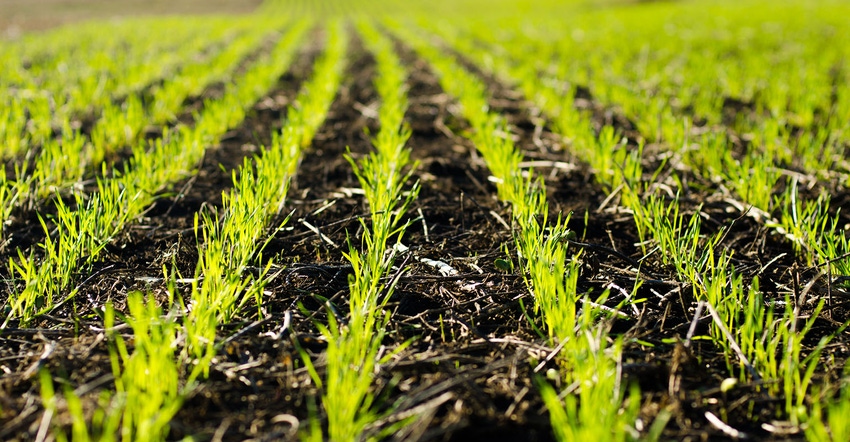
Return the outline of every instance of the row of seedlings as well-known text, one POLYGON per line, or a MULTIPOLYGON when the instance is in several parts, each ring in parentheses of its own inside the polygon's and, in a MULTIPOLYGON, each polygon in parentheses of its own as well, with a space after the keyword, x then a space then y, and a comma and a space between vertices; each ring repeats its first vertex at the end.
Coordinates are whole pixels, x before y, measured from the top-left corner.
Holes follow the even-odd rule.
MULTIPOLYGON (((621 203, 639 208, 641 201, 632 184, 638 182, 641 175, 640 158, 635 155, 626 155, 624 147, 617 138, 616 133, 612 127, 604 127, 597 136, 592 126, 589 116, 577 111, 572 105, 573 95, 570 91, 540 90, 535 71, 522 63, 518 63, 515 73, 522 75, 521 80, 513 80, 521 84, 525 93, 535 98, 538 104, 543 110, 563 117, 560 121, 556 120, 556 130, 566 137, 575 152, 581 152, 596 173, 597 180, 611 192, 622 192, 621 203)), ((492 67, 496 63, 500 63, 499 67, 506 68, 513 66, 504 60, 494 62, 480 55, 475 61, 492 67)), ((449 36, 447 40, 457 47, 462 48, 464 43, 470 44, 449 36)), ((691 255, 672 255, 680 258, 679 261, 688 264, 692 262, 691 255)), ((562 87, 562 85, 549 81, 550 87, 562 87)), ((702 252, 704 248, 694 248, 693 253, 702 252)), ((664 254, 664 263, 668 264, 667 259, 670 255, 664 254)), ((653 219, 658 220, 667 219, 658 217, 653 219)), ((662 240, 662 245, 668 244, 662 240)), ((446 33, 449 29, 442 29, 446 33)))
POLYGON ((372 140, 374 151, 358 161, 351 155, 346 155, 363 189, 369 208, 371 226, 363 221, 363 234, 359 245, 349 241, 349 250, 345 255, 351 264, 354 273, 349 279, 350 298, 348 316, 340 319, 330 313, 327 325, 318 326, 328 343, 324 376, 319 375, 306 352, 303 357, 314 381, 321 389, 323 406, 327 420, 327 434, 322 434, 319 418, 315 415, 307 439, 312 440, 373 440, 393 434, 412 422, 414 417, 387 419, 396 410, 392 407, 382 412, 377 411, 384 405, 376 402, 373 381, 381 365, 405 349, 406 343, 385 354, 381 354, 390 314, 383 309, 393 293, 395 280, 391 280, 390 275, 400 249, 391 243, 395 237, 396 245, 407 227, 404 217, 409 205, 418 196, 418 183, 405 192, 404 187, 411 169, 410 152, 404 145, 412 133, 403 121, 407 107, 406 72, 395 53, 391 42, 366 21, 357 21, 357 27, 367 48, 374 54, 377 64, 377 74, 374 84, 382 103, 377 111, 381 129, 372 140), (376 425, 379 420, 391 424, 376 425))
MULTIPOLYGON (((736 155, 727 133, 712 131, 698 138, 697 144, 689 141, 688 134, 667 135, 665 140, 674 150, 681 147, 682 159, 690 172, 717 185, 730 187, 740 201, 731 201, 739 208, 760 220, 790 241, 809 265, 822 266, 829 265, 834 274, 847 275, 850 270, 850 259, 842 259, 848 250, 846 234, 838 224, 839 218, 829 210, 830 197, 823 187, 824 182, 809 177, 823 177, 823 170, 829 175, 842 168, 843 150, 834 112, 842 106, 839 96, 847 80, 836 73, 833 82, 823 77, 835 69, 844 48, 836 48, 826 36, 843 30, 835 25, 822 29, 823 19, 831 10, 827 8, 815 8, 815 14, 798 24, 787 19, 794 11, 768 10, 786 28, 782 33, 773 27, 739 35, 733 33, 740 16, 729 17, 732 23, 719 28, 683 31, 686 35, 671 41, 676 42, 696 40, 722 49, 709 59, 721 58, 720 67, 743 63, 749 67, 741 78, 755 85, 766 82, 766 86, 756 88, 749 100, 778 101, 772 95, 784 96, 782 91, 774 92, 774 79, 790 73, 804 77, 792 81, 786 78, 783 83, 815 83, 836 88, 832 106, 819 102, 807 92, 794 100, 788 99, 787 110, 778 105, 756 104, 755 114, 767 112, 767 116, 747 124, 760 127, 736 128, 754 136, 750 143, 752 152, 736 155), (783 45, 774 51, 758 51, 741 57, 719 57, 751 39, 771 47, 783 45), (819 185, 821 195, 807 201, 799 196, 799 184, 819 185), (814 50, 801 50, 783 35, 804 35, 814 50), (795 115, 816 115, 820 110, 820 127, 812 127, 812 117, 803 118, 807 123, 795 122, 795 115), (775 64, 797 65, 800 58, 818 60, 799 69, 783 69, 775 64), (757 54, 780 51, 770 63, 757 54), (789 139, 790 131, 801 131, 795 139, 789 139), (711 33, 723 31, 719 37, 711 33)), ((646 78, 603 77, 599 84, 657 84, 660 90, 683 90, 698 97, 694 91, 709 89, 709 96, 737 96, 736 88, 715 91, 712 80, 696 74, 708 71, 706 59, 700 56, 707 51, 673 47, 680 64, 694 65, 684 72, 684 79, 673 76, 677 83, 667 85, 663 74, 669 71, 669 61, 644 60, 640 65, 644 67, 646 78)), ((659 133, 670 134, 688 126, 667 106, 659 133)), ((610 38, 593 39, 592 47, 601 48, 603 52, 617 53, 623 49, 610 38)), ((648 93, 620 94, 622 102, 645 103, 656 98, 648 93)), ((722 115, 719 102, 708 107, 710 114, 722 115)), ((655 93, 664 102, 677 102, 671 94, 655 93)), ((629 41, 651 41, 653 48, 664 45, 649 38, 636 38, 629 41)), ((585 50, 589 47, 574 44, 560 51, 585 50)), ((829 98, 830 92, 813 87, 821 99, 829 98)), ((692 100, 685 107, 705 108, 704 103, 692 100)), ((670 29, 677 29, 669 20, 655 22, 670 29)), ((577 65, 572 61, 563 65, 577 65)))
POLYGON ((111 35, 127 25, 127 22, 112 22, 77 23, 73 26, 62 26, 37 33, 24 33, 17 37, 0 40, 0 64, 7 74, 0 81, 0 85, 14 84, 20 80, 21 76, 30 76, 29 72, 36 69, 51 70, 57 68, 57 61, 63 60, 60 56, 72 55, 93 50, 94 47, 110 43, 110 39, 98 38, 93 37, 106 34, 111 35))
POLYGON ((258 259, 264 245, 261 241, 263 230, 283 209, 291 179, 296 172, 304 148, 310 144, 316 131, 322 123, 340 85, 344 64, 347 41, 340 22, 335 22, 328 27, 327 46, 325 53, 317 60, 312 78, 305 84, 287 114, 285 126, 273 137, 271 146, 253 159, 247 159, 234 179, 234 187, 224 196, 220 213, 215 210, 202 212, 196 215, 195 230, 201 246, 196 278, 192 288, 186 330, 188 355, 199 361, 207 374, 210 362, 217 349, 215 341, 217 326, 229 322, 249 301, 254 300, 258 309, 262 304, 262 291, 268 280, 270 267, 264 267, 257 277, 249 275, 249 267, 258 259))
MULTIPOLYGON (((815 256, 814 251, 823 250, 822 263, 841 256, 841 251, 846 239, 837 231, 836 217, 827 217, 825 202, 816 201, 812 204, 797 204, 794 186, 789 186, 788 197, 784 199, 782 217, 768 223, 793 241, 797 245, 810 251, 809 258, 815 256), (789 210, 796 206, 800 206, 796 213, 789 210)), ((537 77, 522 66, 526 66, 533 61, 525 53, 527 48, 515 42, 513 44, 505 43, 499 47, 511 52, 511 57, 519 57, 515 67, 499 58, 482 59, 481 62, 514 81, 519 81, 525 91, 553 115, 560 116, 566 112, 568 116, 556 119, 569 122, 576 118, 576 113, 571 112, 566 102, 559 103, 555 98, 559 91, 556 86, 544 87, 535 84, 537 77)), ((772 172, 773 167, 759 167, 764 165, 748 158, 743 158, 737 167, 731 168, 731 161, 724 164, 724 168, 737 170, 733 183, 742 183, 748 196, 747 201, 752 207, 752 202, 770 202, 770 191, 764 191, 773 187, 777 174, 772 172), (768 184, 753 191, 754 183, 763 183, 768 184), (761 178, 764 174, 774 178, 761 178), (749 174, 745 180, 744 173, 749 174)), ((593 164, 605 164, 594 160, 597 156, 607 157, 606 152, 594 149, 589 161, 593 164)), ((606 181, 607 172, 597 170, 597 177, 602 177, 602 181, 606 181)), ((468 40, 454 43, 466 48, 471 44, 468 40)), ((555 79, 547 76, 544 84, 553 85, 555 79)), ((569 124, 558 124, 560 132, 570 133, 563 128, 569 124)), ((632 205, 636 211, 641 211, 645 204, 632 205)), ((622 171, 627 172, 632 168, 625 162, 622 171)), ((840 268, 844 263, 842 259, 833 264, 840 268)), ((669 206, 667 212, 677 212, 675 208, 669 206)), ((602 135, 614 133, 603 129, 602 135)), ((713 149, 700 149, 700 151, 713 151, 713 149)), ((627 177, 626 182, 635 180, 627 177)), ((752 210, 756 210, 760 207, 756 205, 752 210)))
MULTIPOLYGON (((154 301, 146 301, 141 291, 128 294, 126 315, 116 311, 111 302, 106 304, 103 311, 105 336, 108 343, 115 392, 102 391, 96 396, 86 384, 74 389, 66 382, 61 382, 62 390, 57 392, 53 377, 47 368, 41 368, 39 374, 40 394, 45 411, 35 440, 46 440, 48 435, 61 442, 69 440, 66 421, 58 417, 66 412, 70 417, 70 441, 166 441, 169 433, 171 419, 176 415, 188 394, 196 387, 200 369, 195 365, 186 376, 174 349, 182 339, 175 311, 163 312, 154 301), (132 352, 120 331, 123 326, 130 327, 132 352), (117 324, 118 317, 123 324, 117 324)), ((169 290, 170 295, 176 291, 173 284, 169 290)))
POLYGON ((525 174, 521 167, 522 153, 513 144, 510 131, 502 117, 488 110, 486 88, 480 80, 460 66, 457 60, 445 54, 437 46, 412 29, 392 22, 392 30, 410 44, 434 69, 444 90, 456 98, 473 130, 471 139, 490 169, 501 200, 510 204, 518 231, 515 236, 520 268, 535 299, 535 312, 541 315, 550 343, 560 349, 558 355, 561 371, 552 369, 548 377, 577 386, 578 394, 559 395, 543 377, 535 380, 550 413, 553 431, 560 440, 587 438, 594 440, 624 440, 634 435, 640 401, 638 391, 632 390, 627 400, 618 371, 623 339, 609 336, 605 324, 596 322, 600 313, 588 299, 577 292, 579 256, 568 254, 568 239, 572 234, 566 226, 568 220, 560 215, 551 221, 544 183, 530 171, 525 174), (578 407, 578 403, 595 405, 578 407))
MULTIPOLYGON (((829 138, 839 137, 844 128, 833 116, 840 103, 830 90, 847 81, 840 60, 846 56, 846 49, 831 43, 845 33, 833 6, 778 6, 757 2, 734 7, 713 9, 710 5, 656 6, 628 12, 608 11, 577 15, 569 34, 561 32, 563 24, 537 18, 535 28, 524 28, 521 33, 518 26, 481 27, 474 31, 489 35, 486 40, 510 41, 531 51, 544 50, 549 56, 537 60, 537 68, 548 76, 558 69, 565 69, 561 76, 586 87, 596 101, 617 106, 650 143, 665 140, 677 150, 690 127, 682 124, 680 115, 690 116, 704 130, 722 129, 725 120, 739 133, 754 137, 754 144, 763 144, 784 162, 796 161, 810 172, 823 172, 841 153, 827 150, 822 156, 789 138, 791 128, 808 131, 832 147, 829 138), (712 18, 684 28, 680 23, 683 17, 706 8, 712 9, 712 18), (749 16, 755 9, 770 23, 757 27, 747 26, 749 16), (589 54, 569 64, 554 62, 563 55, 577 52, 589 54), (620 41, 624 27, 631 37, 620 41), (589 27, 585 24, 603 22, 607 25, 589 27), (745 54, 738 49, 744 45, 750 49, 745 54), (801 59, 812 60, 804 65, 796 62, 801 59), (805 45, 790 43, 805 40, 805 45)), ((502 55, 507 46, 497 45, 494 52, 502 55)), ((800 138, 801 143, 814 141, 800 138)))
MULTIPOLYGON (((39 75, 25 71, 0 87, 0 96, 9 104, 0 111, 0 145, 4 148, 2 158, 14 161, 13 175, 0 175, 0 233, 16 207, 32 205, 31 196, 52 194, 58 185, 78 182, 89 160, 84 148, 90 143, 81 133, 79 120, 88 118, 87 113, 103 112, 106 116, 116 114, 137 116, 139 101, 132 93, 163 77, 168 70, 173 70, 184 60, 211 51, 210 35, 202 32, 214 22, 197 21, 193 26, 188 26, 171 41, 151 38, 132 26, 113 35, 109 45, 92 47, 90 52, 75 53, 72 59, 66 54, 57 54, 50 64, 55 70, 39 75), (123 109, 112 102, 124 98, 128 104, 136 104, 123 109), (175 42, 183 44, 179 51, 171 47, 175 42), (55 71, 68 72, 68 75, 56 76, 55 71), (48 179, 42 186, 41 179, 48 179)), ((232 31, 220 24, 213 27, 212 41, 216 41, 232 31)), ((26 46, 22 43, 23 49, 14 52, 19 58, 12 60, 23 65, 26 46)), ((50 35, 41 37, 53 42, 57 37, 50 35)))
MULTIPOLYGON (((262 44, 273 36, 274 29, 278 29, 283 23, 271 21, 265 23, 237 22, 237 26, 230 25, 228 35, 221 42, 217 36, 216 53, 206 53, 201 56, 191 58, 181 66, 174 76, 167 78, 149 90, 146 97, 136 94, 130 94, 122 104, 107 104, 101 112, 101 117, 95 124, 91 131, 92 152, 87 155, 91 164, 100 164, 106 156, 125 146, 132 145, 146 126, 160 127, 166 123, 174 123, 181 112, 187 98, 200 95, 208 86, 224 81, 232 76, 236 70, 250 54, 258 51, 262 44)), ((221 31, 215 28, 216 33, 221 31)))

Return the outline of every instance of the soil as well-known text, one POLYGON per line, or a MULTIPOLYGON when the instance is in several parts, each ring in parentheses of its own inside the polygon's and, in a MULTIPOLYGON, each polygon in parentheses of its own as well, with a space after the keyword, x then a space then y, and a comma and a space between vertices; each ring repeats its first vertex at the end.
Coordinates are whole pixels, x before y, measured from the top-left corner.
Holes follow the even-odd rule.
MULTIPOLYGON (((412 339, 411 345, 379 370, 374 385, 384 400, 426 417, 400 439, 541 441, 554 439, 548 416, 531 379, 556 363, 537 364, 553 351, 531 325, 541 322, 531 309, 533 301, 521 274, 499 270, 494 261, 507 253, 516 260, 508 207, 497 200, 485 166, 464 134, 471 130, 426 64, 399 41, 399 51, 410 71, 408 121, 413 133, 407 145, 418 163, 407 184, 420 183, 421 189, 408 214, 411 224, 400 241, 411 249, 396 268, 398 283, 387 308, 391 315, 385 346, 390 349, 412 339), (423 258, 444 262, 458 272, 447 277, 423 258)), ((273 236, 256 264, 258 269, 270 263, 273 274, 260 305, 250 305, 219 331, 220 348, 207 379, 190 395, 171 424, 170 440, 193 436, 199 440, 289 440, 306 425, 319 394, 302 363, 299 348, 306 350, 322 374, 324 344, 314 324, 325 323, 328 302, 341 312, 347 311, 348 242, 358 246, 363 227, 369 224, 369 212, 344 153, 357 159, 371 151, 370 135, 380 128, 372 113, 380 101, 373 86, 375 62, 355 38, 344 84, 301 164, 283 214, 292 214, 285 228, 268 232, 273 236)), ((770 432, 763 424, 783 421, 782 404, 753 382, 723 394, 719 383, 729 376, 725 356, 707 340, 682 344, 693 321, 695 302, 690 290, 656 254, 644 257, 633 221, 596 182, 586 163, 568 151, 518 92, 484 75, 492 96, 491 110, 504 114, 528 158, 560 165, 534 169, 545 178, 553 216, 572 213, 569 226, 578 233, 573 250, 583 249, 579 290, 596 294, 612 289, 607 304, 614 308, 639 281, 638 297, 646 300, 609 322, 612 332, 626 336, 622 370, 625 382, 640 385, 642 422, 649 423, 664 409, 673 414, 661 437, 678 440, 723 440, 729 437, 705 419, 708 411, 755 439, 802 439, 802 434, 770 432)), ((175 266, 183 277, 194 276, 199 241, 192 230, 195 212, 215 208, 232 183, 231 172, 270 141, 268 134, 280 127, 283 111, 309 73, 317 48, 307 48, 267 98, 260 100, 243 124, 210 149, 197 174, 178 184, 108 247, 94 266, 76 277, 77 297, 25 329, 8 328, 0 333, 0 440, 34 440, 42 420, 37 371, 47 367, 56 383, 87 391, 83 402, 91 408, 100 392, 111 387, 109 354, 99 310, 110 299, 122 311, 128 293, 139 289, 163 303, 167 297, 161 278, 163 266, 175 266)), ((704 190, 711 187, 701 182, 682 197, 684 211, 702 214, 704 234, 728 229, 719 249, 734 250, 734 266, 749 281, 758 276, 767 300, 781 300, 811 284, 809 298, 832 296, 806 344, 808 349, 848 319, 847 293, 826 283, 831 279, 796 259, 791 244, 704 190)), ((816 381, 834 380, 848 355, 848 335, 840 334, 824 352, 816 381)), ((580 105, 594 107, 594 119, 613 118, 587 94, 580 105)), ((696 321, 696 334, 707 334, 709 321, 696 321)), ((835 200, 847 202, 846 190, 836 189, 835 200)), ((8 247, 0 257, 5 262, 17 254, 8 247)), ((4 269, 5 291, 14 283, 4 269)), ((60 410, 59 420, 68 423, 67 413, 60 410)), ((813 308, 804 303, 803 316, 813 308)))

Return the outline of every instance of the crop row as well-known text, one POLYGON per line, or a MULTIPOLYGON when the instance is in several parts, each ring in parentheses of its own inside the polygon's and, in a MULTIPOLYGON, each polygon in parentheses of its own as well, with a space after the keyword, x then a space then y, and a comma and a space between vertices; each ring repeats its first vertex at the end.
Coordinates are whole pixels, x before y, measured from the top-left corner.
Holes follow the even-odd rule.
POLYGON ((556 220, 549 222, 549 209, 544 181, 532 173, 524 174, 520 165, 524 155, 513 143, 511 130, 501 115, 488 111, 488 96, 484 84, 452 58, 407 27, 396 24, 391 28, 425 58, 436 72, 444 89, 456 98, 473 131, 471 139, 489 168, 501 199, 510 205, 517 228, 515 235, 519 271, 525 276, 527 285, 535 300, 534 311, 540 315, 551 344, 560 348, 559 359, 563 372, 552 377, 563 376, 566 383, 581 385, 579 397, 570 396, 562 405, 556 391, 541 377, 536 382, 549 409, 555 434, 564 441, 587 437, 593 439, 623 440, 631 433, 639 404, 637 392, 633 391, 628 407, 621 411, 621 403, 625 395, 617 373, 622 341, 616 338, 611 346, 605 326, 594 322, 600 312, 593 308, 589 298, 576 292, 578 256, 568 254, 569 239, 575 235, 566 226, 569 216, 558 215, 556 220), (576 407, 577 402, 593 403, 594 407, 576 407), (581 309, 581 300, 587 308, 581 309))
POLYGON ((403 196, 410 151, 404 146, 411 132, 403 123, 407 102, 405 84, 406 72, 393 52, 389 41, 366 21, 357 23, 359 32, 377 60, 377 77, 373 80, 381 102, 378 112, 380 129, 373 139, 374 151, 358 161, 350 153, 347 157, 362 188, 369 207, 371 226, 365 225, 359 244, 349 237, 349 249, 345 256, 354 270, 348 281, 350 293, 348 315, 338 317, 329 310, 327 326, 317 326, 327 341, 325 375, 320 377, 313 362, 306 354, 301 354, 313 380, 322 392, 322 400, 327 419, 327 433, 324 437, 315 417, 309 436, 309 440, 362 440, 392 434, 411 421, 414 416, 389 420, 394 423, 383 428, 374 426, 376 421, 386 418, 393 409, 383 413, 379 411, 382 404, 377 403, 372 381, 381 364, 403 351, 406 345, 402 345, 381 356, 390 316, 384 309, 392 294, 395 282, 389 277, 400 249, 389 245, 393 238, 400 238, 406 227, 404 223, 405 212, 418 193, 416 185, 403 196))

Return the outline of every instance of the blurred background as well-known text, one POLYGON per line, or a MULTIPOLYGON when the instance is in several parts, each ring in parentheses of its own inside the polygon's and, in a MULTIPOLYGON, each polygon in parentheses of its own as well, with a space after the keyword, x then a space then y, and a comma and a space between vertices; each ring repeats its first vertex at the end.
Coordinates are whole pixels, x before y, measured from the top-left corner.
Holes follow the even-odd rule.
MULTIPOLYGON (((429 0, 0 0, 0 38, 15 38, 26 32, 39 31, 64 24, 93 19, 109 19, 118 17, 187 14, 239 14, 257 12, 262 14, 275 13, 323 15, 348 15, 358 13, 374 14, 379 13, 402 14, 426 12, 436 17, 445 17, 460 13, 472 17, 479 18, 483 15, 490 17, 509 16, 520 17, 535 13, 551 13, 560 14, 577 8, 594 9, 615 6, 624 6, 662 0, 429 0)), ((731 2, 738 0, 716 0, 731 2)))
POLYGON ((24 32, 36 31, 72 22, 91 19, 104 19, 126 16, 173 14, 213 14, 246 13, 254 11, 264 0, 0 0, 0 33, 4 37, 14 37, 24 32))

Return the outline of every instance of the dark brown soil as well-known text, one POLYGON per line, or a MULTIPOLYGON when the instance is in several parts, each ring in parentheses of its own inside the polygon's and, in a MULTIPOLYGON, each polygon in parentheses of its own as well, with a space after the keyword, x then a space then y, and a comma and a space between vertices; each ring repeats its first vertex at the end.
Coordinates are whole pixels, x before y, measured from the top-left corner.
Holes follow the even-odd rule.
MULTIPOLYGON (((463 135, 469 128, 426 64, 400 43, 399 51, 410 70, 408 123, 414 133, 407 144, 418 164, 408 184, 418 181, 422 188, 408 215, 412 223, 401 240, 411 251, 398 262, 398 285, 387 307, 392 314, 385 346, 392 347, 413 338, 412 345, 381 370, 374 383, 384 401, 429 417, 412 431, 423 440, 553 440, 548 415, 532 382, 536 363, 552 351, 533 326, 541 323, 530 308, 534 302, 520 274, 498 270, 494 261, 508 253, 516 260, 508 208, 497 200, 484 163, 463 135), (456 276, 446 276, 420 259, 440 260, 458 270, 456 276)), ((370 112, 379 102, 373 85, 375 62, 356 40, 350 51, 348 75, 323 125, 301 163, 284 214, 293 213, 286 227, 274 234, 256 268, 271 262, 273 275, 262 301, 263 318, 252 304, 219 330, 221 346, 207 380, 187 399, 171 426, 171 440, 193 435, 198 440, 293 439, 298 426, 305 428, 319 393, 300 360, 299 346, 312 356, 321 375, 323 343, 314 324, 326 322, 326 300, 340 312, 348 311, 347 265, 343 255, 350 243, 357 247, 370 214, 344 153, 360 158, 372 149, 369 136, 380 128, 370 112)), ((662 438, 674 440, 723 440, 728 437, 705 420, 706 411, 726 416, 725 422, 755 439, 802 439, 801 434, 771 435, 760 424, 783 419, 782 404, 753 383, 722 394, 718 387, 728 372, 723 354, 707 341, 695 341, 687 348, 681 344, 694 317, 692 292, 656 254, 643 258, 632 216, 617 209, 579 158, 567 153, 521 95, 486 75, 493 110, 505 114, 527 158, 572 165, 534 169, 545 178, 553 215, 574 213, 568 225, 578 233, 573 250, 583 249, 579 290, 596 294, 612 289, 607 304, 615 308, 636 283, 642 283, 637 295, 646 301, 623 311, 625 317, 609 321, 613 333, 627 337, 623 363, 624 380, 641 386, 643 421, 650 422, 664 409, 673 413, 662 438)), ((93 268, 78 276, 76 299, 27 328, 0 331, 0 440, 33 440, 43 418, 37 378, 38 368, 48 367, 56 382, 92 390, 84 399, 92 405, 99 391, 110 388, 110 364, 98 309, 110 299, 122 310, 128 292, 140 289, 163 301, 162 268, 174 266, 184 278, 194 276, 198 243, 192 228, 195 212, 221 204, 221 192, 231 188, 231 172, 269 141, 270 131, 280 128, 282 112, 310 71, 316 48, 307 49, 266 99, 260 100, 247 120, 210 151, 195 176, 176 186, 108 248, 93 268)), ((780 300, 816 279, 811 295, 834 295, 812 332, 817 338, 830 333, 849 318, 845 294, 794 258, 792 246, 756 222, 703 192, 709 186, 695 186, 682 200, 685 211, 702 213, 704 234, 728 229, 721 248, 734 250, 735 267, 748 281, 758 275, 767 298, 780 300)), ((826 368, 842 366, 848 354, 847 334, 839 336, 822 356, 826 368)), ((696 334, 707 334, 709 322, 698 321, 696 334)), ((599 126, 611 113, 593 112, 599 126)), ((818 381, 838 375, 820 369, 818 381)), ((835 195, 835 201, 847 202, 847 192, 835 195)), ((589 95, 580 99, 602 109, 589 95)), ((1 258, 6 262, 13 252, 5 250, 1 258)))

